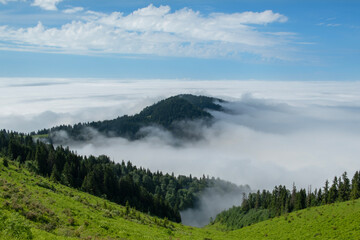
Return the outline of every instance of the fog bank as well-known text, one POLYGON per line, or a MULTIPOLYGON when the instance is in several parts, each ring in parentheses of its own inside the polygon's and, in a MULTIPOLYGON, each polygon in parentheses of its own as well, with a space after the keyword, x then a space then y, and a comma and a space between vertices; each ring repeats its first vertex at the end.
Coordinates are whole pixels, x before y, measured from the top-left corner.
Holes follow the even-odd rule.
POLYGON ((1 128, 27 132, 60 124, 71 124, 96 120, 110 119, 126 114, 130 115, 138 112, 144 107, 164 98, 181 93, 200 94, 222 98, 230 102, 224 105, 230 113, 212 112, 217 121, 210 127, 199 125, 196 129, 203 137, 201 141, 193 142, 180 142, 167 132, 156 127, 143 130, 151 132, 147 138, 133 142, 120 138, 105 138, 99 135, 93 141, 82 145, 72 144, 73 148, 80 154, 109 155, 114 161, 129 160, 138 166, 170 173, 198 176, 207 175, 218 177, 239 184, 249 184, 252 189, 270 189, 279 184, 291 186, 293 182, 299 187, 307 188, 311 183, 313 189, 322 186, 325 180, 347 171, 350 177, 357 168, 360 151, 360 82, 284 82, 262 81, 198 81, 176 80, 131 80, 67 79, 1 79, 0 84, 0 124, 1 128))
POLYGON ((187 209, 181 212, 181 218, 184 225, 196 226, 197 227, 202 227, 210 223, 210 219, 215 219, 216 215, 226 209, 228 209, 233 206, 238 206, 242 204, 243 194, 247 194, 250 192, 250 188, 247 186, 229 186, 225 184, 218 183, 218 184, 210 188, 205 189, 199 196, 199 201, 195 203, 197 205, 191 209, 187 209))

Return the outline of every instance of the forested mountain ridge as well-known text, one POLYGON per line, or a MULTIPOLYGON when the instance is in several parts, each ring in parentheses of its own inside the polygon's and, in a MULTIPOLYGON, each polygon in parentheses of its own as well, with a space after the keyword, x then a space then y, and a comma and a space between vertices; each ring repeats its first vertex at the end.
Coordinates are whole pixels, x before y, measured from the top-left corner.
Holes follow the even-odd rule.
POLYGON ((139 131, 141 128, 149 126, 157 126, 172 132, 175 136, 188 138, 195 137, 176 124, 182 121, 203 120, 206 125, 210 123, 213 116, 206 110, 219 111, 223 111, 222 105, 218 104, 224 102, 224 100, 205 96, 197 96, 189 94, 181 94, 165 99, 145 108, 139 113, 132 116, 125 115, 112 120, 101 121, 86 123, 79 123, 72 126, 70 125, 63 125, 38 131, 38 135, 48 134, 49 138, 55 143, 64 143, 55 135, 60 131, 65 131, 66 133, 71 139, 80 141, 89 140, 92 138, 91 134, 86 133, 86 128, 91 128, 108 137, 124 137, 130 140, 135 140, 144 137, 146 133, 139 131))

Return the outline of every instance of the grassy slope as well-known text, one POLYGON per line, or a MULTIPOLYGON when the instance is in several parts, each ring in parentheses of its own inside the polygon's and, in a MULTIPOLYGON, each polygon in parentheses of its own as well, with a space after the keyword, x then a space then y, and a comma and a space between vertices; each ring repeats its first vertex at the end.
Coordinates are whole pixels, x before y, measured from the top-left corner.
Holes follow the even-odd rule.
MULTIPOLYGON (((170 239, 298 239, 359 239, 360 233, 360 201, 348 202, 315 208, 292 213, 286 216, 259 223, 236 231, 224 232, 218 230, 222 226, 214 225, 201 229, 189 227, 174 223, 167 223, 164 228, 164 220, 152 217, 133 210, 126 216, 126 208, 97 197, 51 182, 46 179, 36 176, 23 169, 19 169, 10 162, 9 168, 5 168, 0 159, 0 217, 5 215, 9 219, 15 218, 15 222, 30 226, 34 239, 170 239), (28 219, 23 216, 28 215, 28 219)), ((16 239, 5 235, 5 231, 1 231, 0 239, 16 239)))
MULTIPOLYGON (((35 239, 70 239, 74 238, 99 239, 200 239, 208 238, 217 239, 224 239, 224 233, 218 231, 214 229, 208 230, 194 228, 170 222, 164 228, 165 220, 152 217, 137 211, 133 210, 126 216, 126 208, 108 201, 67 187, 62 185, 53 183, 48 180, 33 174, 23 168, 19 169, 9 160, 9 168, 4 167, 0 158, 0 213, 10 218, 14 217, 18 221, 30 226, 35 239), (36 221, 32 221, 24 217, 24 215, 30 218, 34 215, 40 217, 36 221)), ((0 231, 0 239, 12 239, 7 236, 4 236, 0 231)))
MULTIPOLYGON (((237 237, 241 239, 324 239, 360 239, 360 200, 358 200, 339 203, 306 209, 291 213, 285 216, 278 217, 243 228, 239 230, 232 231, 227 234, 229 238, 237 237)), ((221 225, 214 225, 209 228, 217 229, 219 230, 223 228, 221 225)))

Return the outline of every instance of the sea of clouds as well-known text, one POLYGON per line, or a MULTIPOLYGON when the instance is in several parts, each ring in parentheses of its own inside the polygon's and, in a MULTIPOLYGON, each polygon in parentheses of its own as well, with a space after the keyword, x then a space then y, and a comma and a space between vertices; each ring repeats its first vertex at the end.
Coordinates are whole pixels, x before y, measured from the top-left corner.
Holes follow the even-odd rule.
MULTIPOLYGON (((150 133, 145 139, 132 142, 122 138, 107 138, 99 134, 90 142, 83 144, 74 143, 70 146, 80 154, 87 155, 107 154, 116 162, 131 160, 137 166, 171 173, 198 176, 207 175, 218 177, 240 185, 249 184, 252 189, 270 189, 280 184, 290 187, 294 182, 298 188, 306 188, 311 184, 313 189, 323 186, 325 180, 347 171, 350 176, 359 168, 358 163, 360 151, 360 82, 307 82, 241 81, 138 80, 62 79, 12 79, 2 78, 0 82, 0 127, 4 129, 29 132, 58 125, 109 119, 126 114, 131 115, 164 98, 181 93, 199 94, 217 97, 229 101, 223 105, 229 112, 212 112, 216 120, 212 126, 206 126, 198 122, 191 123, 203 138, 199 141, 179 142, 166 131, 156 128, 145 129, 150 133)), ((241 197, 234 197, 228 207, 241 202, 241 197)))

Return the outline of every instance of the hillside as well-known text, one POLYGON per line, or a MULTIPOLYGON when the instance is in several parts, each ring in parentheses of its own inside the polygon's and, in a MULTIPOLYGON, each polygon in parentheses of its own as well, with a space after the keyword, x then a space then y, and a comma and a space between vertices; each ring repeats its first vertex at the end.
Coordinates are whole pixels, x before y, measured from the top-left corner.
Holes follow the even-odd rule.
MULTIPOLYGON (((360 213, 360 202, 358 198, 357 200, 331 204, 318 207, 309 208, 291 213, 284 216, 278 217, 243 228, 239 230, 229 231, 227 235, 228 239, 236 238, 243 239, 316 239, 359 239, 360 231, 359 219, 360 213)), ((221 230, 223 226, 216 224, 209 228, 221 230)))
POLYGON ((116 119, 101 121, 86 123, 79 123, 72 126, 68 125, 64 125, 42 130, 37 132, 37 136, 48 134, 53 143, 67 143, 64 139, 57 134, 60 131, 64 131, 72 140, 83 141, 90 140, 94 134, 89 128, 90 128, 108 137, 123 137, 132 140, 138 139, 146 136, 146 133, 140 131, 141 127, 156 126, 168 130, 178 137, 189 138, 197 138, 181 126, 176 125, 181 121, 202 120, 208 125, 213 117, 207 110, 219 111, 223 110, 222 106, 217 103, 225 102, 220 99, 203 96, 197 96, 189 94, 182 94, 176 96, 170 97, 145 108, 139 113, 132 116, 125 115, 116 119))
MULTIPOLYGON (((167 239, 173 235, 191 236, 191 228, 182 226, 166 220, 143 214, 129 207, 124 207, 105 200, 50 181, 44 178, 35 175, 31 173, 24 168, 19 168, 11 160, 8 167, 4 166, 2 158, 0 164, 0 235, 4 240, 10 237, 22 239, 41 239, 69 239, 66 237, 90 239, 167 239)), ((204 237, 207 234, 202 233, 204 237)))
POLYGON ((211 239, 215 240, 226 239, 358 239, 360 232, 359 218, 360 210, 360 201, 358 200, 310 208, 279 217, 233 231, 222 231, 222 225, 216 224, 201 229, 186 226, 147 215, 130 208, 121 206, 83 192, 52 182, 47 179, 35 175, 24 168, 18 168, 16 163, 9 161, 6 168, 3 163, 3 159, 0 159, 0 239, 202 239, 211 239))
POLYGON ((300 210, 318 206, 336 203, 345 202, 349 200, 355 200, 360 198, 360 174, 357 170, 351 180, 347 177, 347 172, 344 172, 340 177, 335 176, 331 185, 327 179, 323 188, 315 189, 314 191, 302 189, 298 190, 294 183, 292 191, 283 186, 275 186, 272 192, 265 190, 254 193, 249 193, 246 197, 245 193, 241 206, 235 206, 218 214, 213 222, 221 224, 226 230, 234 230, 276 217, 300 210))
POLYGON ((148 169, 134 166, 131 162, 114 163, 110 158, 104 155, 96 156, 83 156, 79 155, 67 148, 60 146, 54 147, 53 145, 44 143, 40 141, 34 142, 30 135, 0 130, 0 154, 16 161, 21 167, 25 167, 32 172, 45 177, 62 184, 107 199, 116 203, 124 205, 128 202, 130 206, 135 208, 140 211, 178 222, 181 222, 180 211, 190 208, 195 207, 199 196, 204 190, 216 186, 220 186, 224 192, 250 192, 249 186, 238 186, 222 180, 203 176, 199 178, 190 176, 168 174, 164 174, 160 171, 152 172, 148 169))

